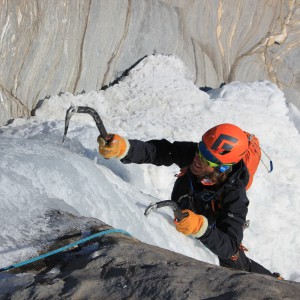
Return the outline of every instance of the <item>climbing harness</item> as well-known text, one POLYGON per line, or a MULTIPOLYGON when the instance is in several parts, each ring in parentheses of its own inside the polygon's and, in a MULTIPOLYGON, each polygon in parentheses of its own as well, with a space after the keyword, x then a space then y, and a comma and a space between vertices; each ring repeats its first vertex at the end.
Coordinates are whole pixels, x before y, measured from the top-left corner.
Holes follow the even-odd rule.
POLYGON ((241 244, 240 243, 239 249, 235 255, 231 256, 231 257, 230 259, 234 261, 237 261, 239 258, 239 250, 244 251, 244 252, 249 250, 244 246, 241 244))

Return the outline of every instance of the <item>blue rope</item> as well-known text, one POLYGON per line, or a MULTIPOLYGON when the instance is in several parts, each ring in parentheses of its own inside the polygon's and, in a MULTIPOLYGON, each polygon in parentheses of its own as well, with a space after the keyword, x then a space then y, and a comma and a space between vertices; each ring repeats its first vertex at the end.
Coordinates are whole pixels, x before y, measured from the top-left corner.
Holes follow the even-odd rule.
POLYGON ((103 231, 102 231, 84 238, 72 243, 65 246, 52 251, 36 257, 30 259, 22 262, 5 267, 0 269, 0 272, 6 271, 12 269, 20 267, 31 263, 42 259, 61 252, 80 244, 84 243, 97 237, 98 237, 112 233, 120 233, 128 236, 132 236, 129 233, 121 229, 111 229, 103 231))

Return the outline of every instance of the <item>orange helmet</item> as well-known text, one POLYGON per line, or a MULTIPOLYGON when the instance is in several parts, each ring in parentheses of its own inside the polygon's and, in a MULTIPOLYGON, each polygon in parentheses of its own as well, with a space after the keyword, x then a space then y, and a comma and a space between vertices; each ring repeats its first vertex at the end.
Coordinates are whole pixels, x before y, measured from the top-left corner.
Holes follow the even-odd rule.
POLYGON ((237 163, 242 159, 245 154, 248 147, 248 139, 246 134, 243 130, 236 126, 232 124, 221 124, 212 128, 205 133, 202 137, 202 141, 199 146, 199 149, 204 157, 208 160, 216 163, 223 164, 233 164, 237 163))

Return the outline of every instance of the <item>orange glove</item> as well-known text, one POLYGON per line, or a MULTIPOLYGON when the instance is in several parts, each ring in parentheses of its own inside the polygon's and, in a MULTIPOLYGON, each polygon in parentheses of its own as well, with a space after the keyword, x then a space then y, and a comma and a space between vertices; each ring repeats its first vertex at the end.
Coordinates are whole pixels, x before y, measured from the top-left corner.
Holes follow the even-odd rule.
POLYGON ((176 226, 177 231, 178 231, 186 235, 191 235, 197 238, 201 237, 205 232, 208 226, 208 222, 206 218, 204 216, 196 214, 190 210, 186 209, 181 211, 184 212, 188 212, 188 216, 179 222, 175 220, 174 222, 176 226))
POLYGON ((114 134, 112 140, 110 140, 109 144, 106 144, 106 142, 102 137, 98 136, 97 141, 99 145, 99 152, 103 157, 107 159, 114 158, 120 159, 124 158, 127 154, 129 150, 130 146, 128 140, 116 134, 114 134))

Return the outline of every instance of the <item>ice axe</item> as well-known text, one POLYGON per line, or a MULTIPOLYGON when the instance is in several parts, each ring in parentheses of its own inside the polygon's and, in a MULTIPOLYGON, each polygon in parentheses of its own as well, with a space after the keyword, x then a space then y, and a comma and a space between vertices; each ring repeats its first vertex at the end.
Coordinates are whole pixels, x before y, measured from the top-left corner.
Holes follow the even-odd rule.
POLYGON ((90 107, 84 106, 72 106, 67 110, 65 118, 65 127, 64 134, 62 142, 64 142, 64 141, 66 137, 71 117, 76 113, 86 113, 92 116, 94 120, 99 131, 100 135, 106 142, 106 144, 110 144, 109 143, 113 137, 113 135, 109 134, 107 134, 107 132, 101 119, 97 111, 90 107))
POLYGON ((183 220, 184 218, 188 216, 188 212, 185 212, 183 213, 178 205, 175 201, 169 200, 165 200, 163 201, 155 202, 150 204, 146 209, 144 213, 145 216, 147 216, 154 210, 158 208, 164 207, 168 206, 171 207, 174 213, 175 218, 179 221, 183 220))

